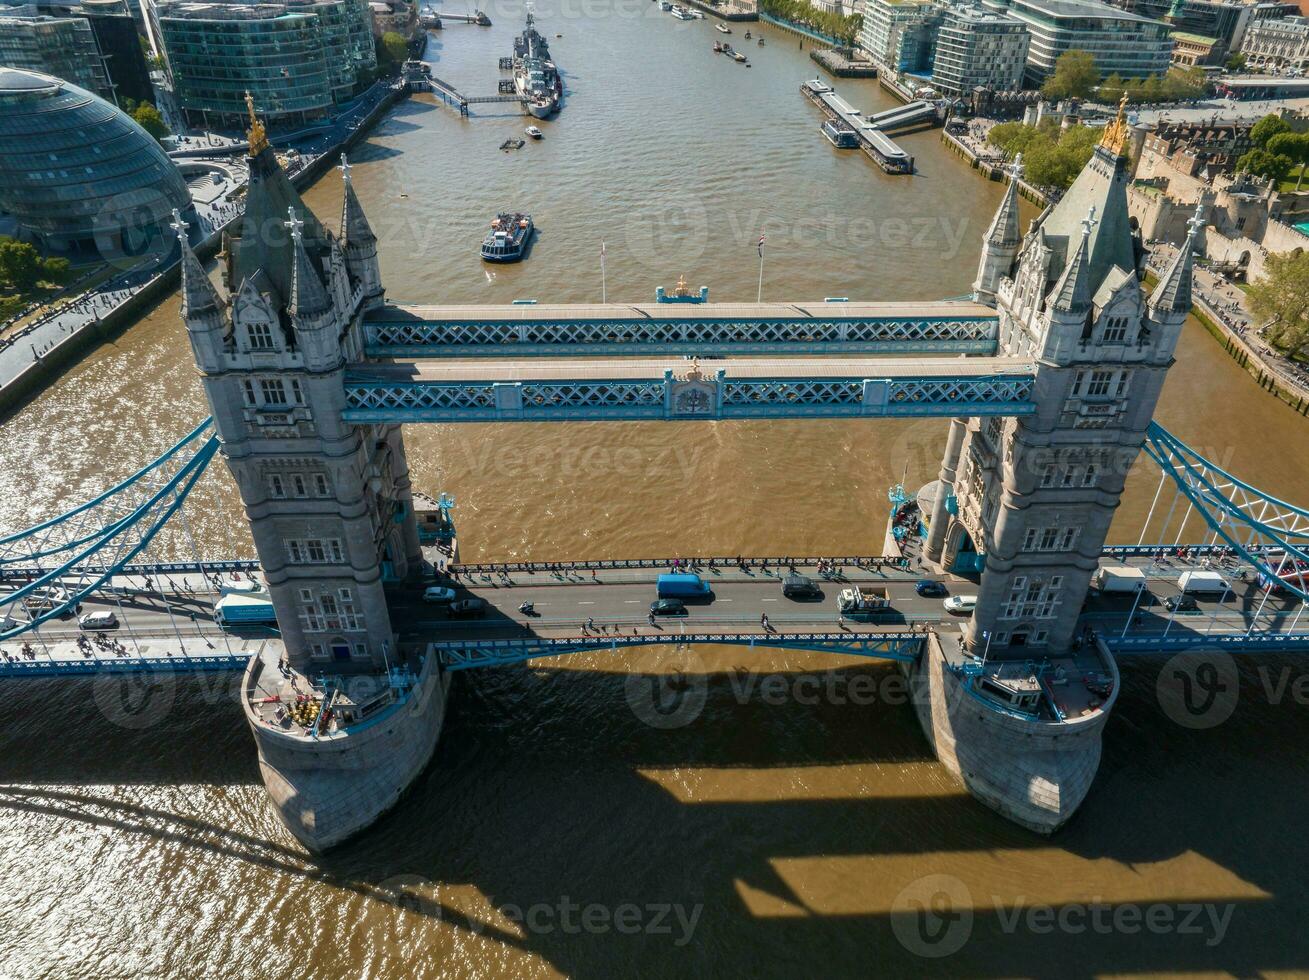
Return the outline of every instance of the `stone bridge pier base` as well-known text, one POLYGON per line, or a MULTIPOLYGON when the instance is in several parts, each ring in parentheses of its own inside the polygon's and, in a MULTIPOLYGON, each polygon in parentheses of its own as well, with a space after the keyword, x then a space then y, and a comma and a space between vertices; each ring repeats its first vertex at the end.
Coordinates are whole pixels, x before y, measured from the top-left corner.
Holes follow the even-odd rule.
MULTIPOLYGON (((1101 754, 1101 735, 1114 699, 1087 719, 1070 722, 1028 720, 993 706, 968 691, 965 678, 951 671, 947 664, 964 662, 959 635, 931 633, 917 662, 907 668, 918 720, 939 762, 958 778, 971 795, 1008 819, 1040 834, 1051 834, 1068 821, 1085 798, 1096 775, 1101 754)), ((1116 667, 1112 668, 1115 699, 1119 681, 1116 667)))

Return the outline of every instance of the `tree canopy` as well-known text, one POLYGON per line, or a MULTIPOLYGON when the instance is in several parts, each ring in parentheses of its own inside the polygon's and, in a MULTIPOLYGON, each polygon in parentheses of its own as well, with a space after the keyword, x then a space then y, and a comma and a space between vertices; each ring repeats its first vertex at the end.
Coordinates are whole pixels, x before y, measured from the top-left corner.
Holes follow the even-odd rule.
POLYGON ((1266 148, 1267 152, 1276 156, 1284 156, 1290 160, 1293 166, 1300 168, 1297 172, 1296 190, 1300 189, 1303 177, 1303 168, 1309 165, 1309 133, 1281 132, 1272 137, 1268 140, 1266 148))
POLYGON ((1243 155, 1237 162, 1236 167, 1237 171, 1279 183, 1285 180, 1294 165, 1293 160, 1288 156, 1256 147, 1243 155))
POLYGON ((987 140, 997 146, 1011 159, 1017 153, 1022 152, 1024 174, 1031 183, 1041 186, 1067 189, 1089 160, 1100 135, 1100 131, 1084 126, 1073 126, 1061 131, 1059 124, 1048 119, 1037 126, 1030 126, 1020 123, 1003 123, 991 128, 987 140))
POLYGON ((398 69, 408 57, 409 49, 404 37, 400 33, 388 31, 384 33, 377 43, 377 54, 379 63, 388 70, 398 69))
POLYGON ((1117 74, 1112 74, 1099 85, 1096 98, 1105 103, 1117 103, 1125 93, 1130 103, 1183 101, 1202 97, 1208 91, 1208 82, 1203 71, 1198 68, 1173 67, 1163 76, 1156 75, 1143 78, 1124 79, 1117 74))
POLYGON ((66 259, 60 258, 42 259, 38 251, 33 245, 5 236, 0 236, 0 284, 14 291, 25 292, 35 288, 42 280, 58 281, 67 273, 69 265, 66 259))
POLYGON ((1291 127, 1287 122, 1278 116, 1270 114, 1263 117, 1252 127, 1251 138, 1254 144, 1261 149, 1266 148, 1272 137, 1290 131, 1291 127))
POLYGON ((1309 350, 1309 253, 1270 255, 1265 264, 1265 275, 1248 288, 1248 303, 1257 320, 1269 323, 1265 337, 1275 346, 1293 357, 1303 358, 1309 350))
POLYGON ((1056 101, 1071 98, 1085 99, 1091 95, 1100 79, 1100 74, 1093 57, 1089 52, 1074 49, 1061 54, 1056 62, 1054 71, 1041 88, 1044 97, 1056 101))
POLYGON ((854 45, 862 23, 862 15, 845 16, 833 11, 820 10, 806 0, 760 0, 759 10, 776 18, 806 27, 818 33, 835 39, 845 45, 854 45))
POLYGON ((169 135, 169 129, 158 109, 147 101, 138 105, 131 113, 132 117, 143 129, 157 140, 161 140, 165 136, 169 135))

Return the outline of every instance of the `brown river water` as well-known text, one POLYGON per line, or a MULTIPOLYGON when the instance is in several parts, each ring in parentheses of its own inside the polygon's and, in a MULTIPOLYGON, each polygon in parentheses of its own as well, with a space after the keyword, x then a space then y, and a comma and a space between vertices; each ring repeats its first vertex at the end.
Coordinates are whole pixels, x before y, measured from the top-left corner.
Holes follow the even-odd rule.
MULTIPOLYGON (((1016 828, 970 800, 935 762, 891 669, 850 659, 717 648, 650 649, 463 674, 455 682, 443 737, 431 765, 399 807, 362 838, 319 860, 302 855, 269 811, 231 678, 8 683, 0 734, 0 977, 873 976, 1293 975, 1309 971, 1301 809, 1309 799, 1305 668, 1293 659, 1242 662, 1236 707, 1220 725, 1180 725, 1156 694, 1157 662, 1127 663, 1097 782, 1077 819, 1049 840, 1016 828), (656 714, 651 697, 680 668, 683 713, 656 714)), ((753 300, 758 284, 757 237, 767 235, 763 293, 769 299, 931 299, 965 294, 1000 186, 982 181, 929 132, 904 138, 920 173, 895 179, 821 139, 818 113, 797 91, 814 68, 796 36, 765 26, 766 48, 732 35, 754 64, 749 70, 711 53, 712 25, 678 22, 649 3, 555 3, 541 3, 538 20, 567 79, 568 101, 542 141, 505 155, 496 148, 526 124, 495 106, 467 121, 426 95, 400 105, 353 154, 358 193, 379 235, 387 294, 398 302, 598 301, 602 239, 610 300, 644 300, 682 274, 719 300, 753 300), (497 208, 532 210, 540 235, 526 263, 490 270, 476 248, 497 208)), ((405 434, 418 487, 452 492, 466 559, 879 552, 890 484, 934 478, 944 421, 414 426, 405 434)), ((15 529, 71 506, 152 457, 207 414, 174 297, 70 372, 0 428, 0 529, 15 529)), ((1255 484, 1302 503, 1309 466, 1309 424, 1258 389, 1196 324, 1187 327, 1157 415, 1166 426, 1255 484)), ((427 51, 437 73, 468 94, 491 94, 522 9, 505 4, 489 29, 449 23, 427 51)), ((218 466, 188 505, 191 529, 208 557, 251 553, 233 486, 218 466)), ((1156 482, 1143 471, 1131 480, 1114 535, 1135 541, 1156 482)), ((866 110, 892 104, 873 82, 838 82, 840 94, 866 110)), ((305 197, 333 225, 342 195, 334 174, 305 197)), ((177 533, 163 547, 188 554, 177 533)))

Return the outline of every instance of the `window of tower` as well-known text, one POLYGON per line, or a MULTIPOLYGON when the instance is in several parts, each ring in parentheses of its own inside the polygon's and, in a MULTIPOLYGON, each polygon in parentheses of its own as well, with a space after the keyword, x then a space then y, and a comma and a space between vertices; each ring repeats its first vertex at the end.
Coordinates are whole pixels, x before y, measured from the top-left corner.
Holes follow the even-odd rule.
POLYGON ((248 348, 253 351, 266 351, 275 349, 271 324, 257 321, 246 324, 246 335, 248 348))

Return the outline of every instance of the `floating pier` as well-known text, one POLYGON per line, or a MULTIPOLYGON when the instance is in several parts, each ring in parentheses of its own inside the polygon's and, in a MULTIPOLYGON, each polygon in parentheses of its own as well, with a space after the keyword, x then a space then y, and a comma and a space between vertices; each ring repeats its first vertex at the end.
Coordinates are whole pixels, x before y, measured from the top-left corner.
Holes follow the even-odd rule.
MULTIPOLYGON (((891 139, 888 133, 939 121, 934 104, 922 101, 915 102, 867 117, 836 95, 832 87, 816 78, 802 83, 801 92, 823 111, 828 120, 838 124, 832 128, 844 137, 851 132, 856 144, 888 174, 913 173, 914 160, 891 139)), ((851 145, 846 137, 839 144, 832 134, 827 135, 837 145, 851 145)))

